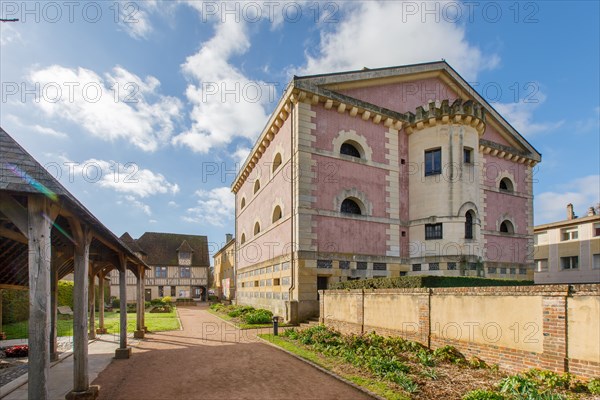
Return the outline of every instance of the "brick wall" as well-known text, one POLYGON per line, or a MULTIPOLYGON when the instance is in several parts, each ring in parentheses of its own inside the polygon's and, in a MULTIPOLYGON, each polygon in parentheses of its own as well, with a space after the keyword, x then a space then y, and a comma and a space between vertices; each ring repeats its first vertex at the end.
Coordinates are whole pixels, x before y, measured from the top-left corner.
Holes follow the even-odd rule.
POLYGON ((600 284, 585 285, 544 285, 529 287, 491 287, 423 289, 335 290, 320 291, 320 320, 328 326, 345 333, 358 333, 374 331, 379 334, 389 336, 398 336, 417 341, 433 349, 448 345, 454 346, 467 357, 477 357, 490 364, 497 364, 506 371, 518 372, 532 368, 540 368, 558 372, 570 372, 583 378, 600 376, 600 284))

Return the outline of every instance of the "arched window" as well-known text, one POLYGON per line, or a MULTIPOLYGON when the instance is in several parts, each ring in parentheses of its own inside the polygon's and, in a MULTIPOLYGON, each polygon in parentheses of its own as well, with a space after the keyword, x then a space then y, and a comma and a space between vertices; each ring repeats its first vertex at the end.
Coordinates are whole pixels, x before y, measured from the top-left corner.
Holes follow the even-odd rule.
POLYGON ((244 232, 241 236, 241 244, 244 244, 246 240, 246 237, 244 232))
POLYGON ((509 192, 513 192, 514 189, 512 181, 508 178, 503 178, 500 182, 499 187, 500 191, 509 192))
POLYGON ((501 223, 500 228, 500 232, 503 233, 507 233, 511 234, 514 233, 514 227, 513 225, 510 221, 506 220, 505 220, 501 223))
POLYGON ((474 217, 473 215, 473 211, 470 210, 466 212, 465 217, 466 218, 465 223, 465 239, 473 239, 473 234, 474 230, 473 221, 474 217))
POLYGON ((256 222, 254 226, 254 235, 258 235, 256 234, 260 233, 260 223, 258 222, 256 222))
POLYGON ((340 211, 343 213, 360 215, 362 214, 361 209, 357 202, 353 199, 347 198, 342 202, 340 211))
POLYGON ((282 163, 282 158, 280 153, 277 153, 273 159, 272 172, 275 172, 277 169, 282 163))
POLYGON ((350 141, 346 141, 341 145, 340 150, 340 154, 346 155, 358 158, 361 158, 361 153, 358 148, 358 145, 350 141))
POLYGON ((257 179, 254 184, 254 194, 256 194, 260 188, 260 181, 257 179))
POLYGON ((244 208, 246 204, 246 200, 245 197, 242 197, 240 205, 241 210, 242 209, 244 208))
POLYGON ((272 218, 272 222, 275 222, 281 219, 282 217, 282 211, 280 206, 276 206, 273 212, 272 218))

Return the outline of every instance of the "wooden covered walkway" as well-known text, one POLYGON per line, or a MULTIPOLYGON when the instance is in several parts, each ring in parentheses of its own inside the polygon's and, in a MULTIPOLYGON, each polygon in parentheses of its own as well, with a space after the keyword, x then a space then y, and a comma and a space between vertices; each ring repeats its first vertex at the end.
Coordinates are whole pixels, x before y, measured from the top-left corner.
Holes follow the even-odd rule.
MULTIPOLYGON (((11 137, 0 127, 0 289, 29 289, 29 375, 28 398, 39 400, 48 399, 48 373, 50 361, 57 357, 57 294, 58 280, 70 273, 74 273, 73 389, 66 397, 70 399, 92 399, 97 397, 99 388, 90 386, 88 371, 88 338, 95 336, 96 332, 104 333, 104 302, 100 299, 99 316, 99 328, 95 327, 94 305, 96 301, 93 289, 96 277, 102 294, 106 275, 115 268, 119 271, 120 295, 120 342, 115 358, 129 358, 131 351, 127 344, 126 271, 131 270, 137 278, 137 318, 136 337, 144 337, 144 277, 147 266, 132 250, 108 229, 11 137)), ((2 336, 1 299, 0 295, 0 336, 2 336)))

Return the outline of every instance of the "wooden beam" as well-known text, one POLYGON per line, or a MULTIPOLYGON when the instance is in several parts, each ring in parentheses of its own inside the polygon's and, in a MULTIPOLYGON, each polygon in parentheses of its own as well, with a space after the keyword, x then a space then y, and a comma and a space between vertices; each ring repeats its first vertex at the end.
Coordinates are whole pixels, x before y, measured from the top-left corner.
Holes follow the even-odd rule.
POLYGON ((88 339, 94 338, 96 337, 95 324, 95 304, 96 300, 95 295, 95 276, 94 272, 93 263, 90 265, 89 278, 89 288, 88 292, 89 306, 88 304, 89 309, 88 316, 89 314, 88 331, 88 339))
POLYGON ((119 285, 120 307, 120 347, 116 351, 116 358, 129 358, 129 353, 127 345, 127 287, 126 283, 127 265, 127 257, 121 253, 119 255, 120 262, 119 275, 119 285))
MULTIPOLYGON (((0 209, 2 209, 2 213, 8 217, 11 222, 15 225, 24 236, 27 236, 29 232, 28 219, 28 212, 26 208, 22 206, 19 202, 9 195, 4 193, 0 193, 0 209)), ((37 197, 35 196, 30 196, 30 199, 37 197)))
POLYGON ((74 347, 73 345, 74 392, 85 392, 89 390, 88 357, 88 316, 89 250, 92 239, 92 234, 88 226, 80 223, 79 221, 72 219, 70 223, 75 241, 74 258, 74 307, 73 312, 74 316, 73 331, 74 347))
MULTIPOLYGON (((26 234, 29 239, 28 263, 29 277, 29 297, 30 301, 29 314, 29 334, 28 341, 29 349, 28 372, 29 376, 28 387, 28 398, 45 400, 49 398, 48 386, 50 353, 49 355, 50 305, 51 237, 52 220, 48 218, 50 214, 49 200, 42 196, 32 196, 28 197, 27 223, 28 227, 26 234)), ((13 202, 13 212, 17 209, 13 202)), ((12 204, 8 200, 5 204, 12 204)))
POLYGON ((0 227, 0 236, 3 237, 7 238, 20 243, 27 244, 28 244, 28 241, 26 236, 21 233, 23 232, 16 232, 12 230, 2 227, 0 227))

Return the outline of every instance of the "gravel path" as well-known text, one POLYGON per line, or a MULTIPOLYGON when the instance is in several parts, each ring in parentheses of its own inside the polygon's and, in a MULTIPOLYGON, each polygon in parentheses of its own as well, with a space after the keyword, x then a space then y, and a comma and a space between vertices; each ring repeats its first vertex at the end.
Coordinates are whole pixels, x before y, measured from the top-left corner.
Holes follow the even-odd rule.
POLYGON ((93 383, 101 386, 100 399, 115 400, 148 399, 345 399, 370 399, 367 395, 325 374, 285 353, 258 341, 253 330, 240 331, 206 311, 205 307, 178 308, 184 330, 151 334, 134 350, 131 358, 127 360, 114 360, 98 377, 93 383))

